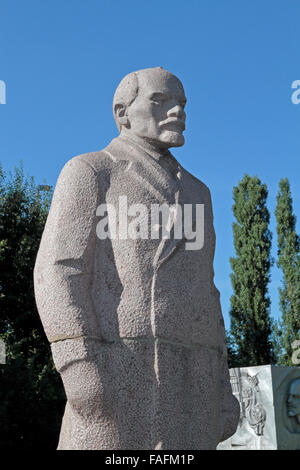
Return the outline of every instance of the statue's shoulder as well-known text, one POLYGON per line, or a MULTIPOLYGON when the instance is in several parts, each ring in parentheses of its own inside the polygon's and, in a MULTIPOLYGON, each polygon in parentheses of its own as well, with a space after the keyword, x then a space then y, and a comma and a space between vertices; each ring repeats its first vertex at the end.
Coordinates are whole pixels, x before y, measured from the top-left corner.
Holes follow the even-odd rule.
POLYGON ((78 167, 83 166, 87 166, 94 170, 94 172, 98 173, 104 170, 113 170, 115 163, 122 158, 120 155, 120 148, 122 153, 122 142, 119 142, 118 139, 113 139, 108 146, 101 150, 78 155, 72 158, 68 161, 66 165, 69 166, 73 165, 78 167))
POLYGON ((205 183, 195 176, 184 169, 185 175, 190 184, 195 185, 193 186, 197 187, 197 191, 199 191, 208 198, 210 199, 211 197, 210 191, 208 187, 205 183))
POLYGON ((69 168, 70 166, 77 167, 90 167, 96 173, 102 170, 109 169, 112 165, 112 160, 109 154, 103 148, 103 150, 82 154, 75 156, 69 160, 66 164, 69 168))

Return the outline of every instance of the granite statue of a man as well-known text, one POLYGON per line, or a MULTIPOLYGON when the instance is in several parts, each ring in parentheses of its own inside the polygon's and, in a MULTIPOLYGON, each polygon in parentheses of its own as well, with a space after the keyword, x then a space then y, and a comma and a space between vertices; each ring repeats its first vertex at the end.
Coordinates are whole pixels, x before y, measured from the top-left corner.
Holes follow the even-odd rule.
MULTIPOLYGON (((239 406, 231 391, 227 362, 224 326, 217 289, 214 284, 213 264, 215 241, 210 193, 205 185, 182 168, 168 149, 184 145, 186 98, 182 84, 174 75, 159 67, 131 73, 122 80, 114 95, 113 112, 120 134, 104 150, 75 157, 66 164, 59 177, 37 257, 34 275, 36 300, 41 319, 51 346, 54 362, 62 378, 67 398, 58 449, 212 449, 235 432, 239 417, 239 406), (182 230, 182 236, 171 237, 177 215, 169 223, 169 237, 162 234, 162 223, 150 228, 151 235, 124 232, 133 207, 140 209, 140 221, 151 226, 150 208, 164 206, 179 208, 192 206, 204 208, 203 242, 188 247, 189 232, 182 230), (107 233, 103 235, 104 208, 106 208, 107 233)), ((197 234, 197 210, 188 213, 192 220, 192 234, 197 234)))

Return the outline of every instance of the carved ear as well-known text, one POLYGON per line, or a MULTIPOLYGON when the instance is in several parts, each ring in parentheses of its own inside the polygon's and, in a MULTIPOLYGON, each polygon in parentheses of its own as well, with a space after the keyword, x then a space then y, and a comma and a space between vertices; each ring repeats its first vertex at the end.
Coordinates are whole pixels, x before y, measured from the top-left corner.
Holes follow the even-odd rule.
POLYGON ((127 107, 123 104, 119 103, 117 104, 116 104, 114 109, 115 115, 117 118, 120 127, 123 126, 128 128, 130 125, 129 120, 127 114, 127 107))

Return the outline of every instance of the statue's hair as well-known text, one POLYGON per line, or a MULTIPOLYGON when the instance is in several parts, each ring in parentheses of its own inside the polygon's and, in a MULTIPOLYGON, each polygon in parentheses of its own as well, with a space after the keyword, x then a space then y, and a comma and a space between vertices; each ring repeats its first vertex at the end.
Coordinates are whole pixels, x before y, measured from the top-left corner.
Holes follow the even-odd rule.
POLYGON ((113 113, 115 121, 120 132, 120 126, 116 112, 116 105, 121 104, 127 107, 131 105, 137 97, 139 89, 139 85, 138 76, 140 72, 142 73, 146 71, 155 70, 163 70, 167 73, 170 73, 166 71, 161 67, 151 68, 143 69, 139 71, 132 72, 127 75, 122 79, 115 92, 113 100, 113 113))
POLYGON ((120 126, 116 112, 116 104, 122 104, 127 107, 130 106, 137 96, 138 94, 138 72, 132 72, 127 75, 122 79, 115 92, 113 100, 113 113, 115 121, 120 132, 120 126))

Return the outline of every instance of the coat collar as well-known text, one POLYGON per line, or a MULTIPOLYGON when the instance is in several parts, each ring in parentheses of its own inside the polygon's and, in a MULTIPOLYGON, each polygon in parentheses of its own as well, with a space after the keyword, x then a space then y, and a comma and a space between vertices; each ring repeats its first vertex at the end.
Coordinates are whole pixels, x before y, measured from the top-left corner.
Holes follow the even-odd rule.
MULTIPOLYGON (((183 208, 183 204, 197 202, 197 194, 200 187, 196 188, 188 174, 179 164, 171 154, 177 164, 181 174, 181 178, 173 179, 167 170, 159 164, 159 160, 152 155, 145 149, 130 140, 120 136, 111 142, 105 150, 115 162, 121 164, 122 171, 140 182, 144 188, 148 188, 150 192, 155 192, 160 203, 167 203, 168 205, 177 204, 183 208)), ((184 236, 180 239, 162 239, 159 244, 154 261, 154 268, 158 269, 163 262, 170 257, 176 248, 186 241, 184 236)))
MULTIPOLYGON (((169 204, 175 203, 175 194, 181 190, 180 178, 174 178, 167 169, 160 165, 158 158, 154 158, 150 153, 135 142, 126 138, 119 136, 113 140, 105 150, 116 163, 122 164, 122 168, 124 173, 138 180, 144 187, 148 188, 150 192, 155 191, 158 199, 169 204)), ((169 153, 178 166, 178 172, 181 167, 174 157, 169 153)))
POLYGON ((161 158, 174 158, 168 149, 159 149, 155 147, 143 139, 139 137, 134 135, 130 136, 120 134, 119 139, 123 141, 127 144, 130 143, 134 146, 140 149, 140 151, 147 154, 152 158, 157 161, 160 162, 161 158))

